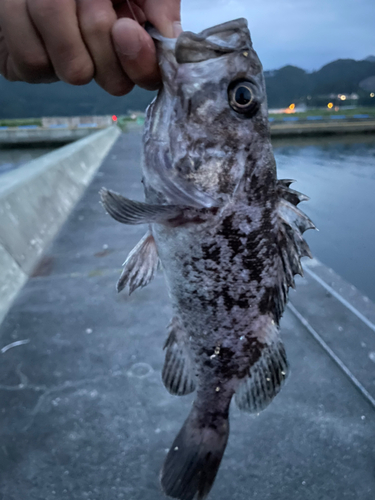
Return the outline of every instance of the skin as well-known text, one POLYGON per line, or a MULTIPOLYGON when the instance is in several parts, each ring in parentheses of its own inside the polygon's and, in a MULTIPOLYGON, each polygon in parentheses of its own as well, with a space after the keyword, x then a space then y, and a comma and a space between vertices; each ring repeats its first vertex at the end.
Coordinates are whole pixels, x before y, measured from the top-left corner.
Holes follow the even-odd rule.
POLYGON ((129 93, 135 84, 147 89, 159 88, 161 82, 154 42, 142 26, 147 21, 154 25, 163 36, 171 38, 178 36, 181 31, 180 14, 180 0, 85 0, 0 0, 0 74, 10 81, 22 81, 30 83, 48 83, 60 80, 73 85, 87 84, 93 79, 110 94, 120 96, 129 93), (138 22, 133 19, 134 14, 138 22))

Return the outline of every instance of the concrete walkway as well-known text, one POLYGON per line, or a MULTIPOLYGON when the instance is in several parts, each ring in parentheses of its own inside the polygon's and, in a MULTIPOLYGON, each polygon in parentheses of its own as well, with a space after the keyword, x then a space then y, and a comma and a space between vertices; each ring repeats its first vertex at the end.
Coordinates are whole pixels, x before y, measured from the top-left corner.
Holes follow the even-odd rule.
MULTIPOLYGON (((160 376, 163 360, 163 345, 171 311, 162 275, 158 275, 152 284, 128 297, 126 293, 116 294, 115 285, 123 260, 143 234, 145 228, 120 225, 106 215, 99 203, 98 190, 104 185, 133 198, 142 199, 139 167, 140 135, 134 131, 120 137, 56 240, 16 300, 0 328, 0 500, 161 500, 158 475, 167 450, 188 413, 193 397, 172 397, 163 387, 160 376)), ((217 500, 373 500, 375 496, 375 406, 375 363, 374 305, 363 300, 358 293, 314 260, 299 285, 284 316, 282 327, 292 371, 289 382, 270 407, 257 417, 250 417, 233 406, 231 413, 231 435, 219 474, 209 498, 217 500)))

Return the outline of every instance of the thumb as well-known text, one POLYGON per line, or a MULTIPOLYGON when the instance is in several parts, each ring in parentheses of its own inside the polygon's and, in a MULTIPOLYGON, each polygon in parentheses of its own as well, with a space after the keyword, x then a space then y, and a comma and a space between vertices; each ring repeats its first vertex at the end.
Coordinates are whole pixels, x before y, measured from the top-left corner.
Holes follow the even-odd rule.
POLYGON ((157 1, 153 0, 148 0, 144 7, 145 14, 148 21, 152 23, 162 36, 169 38, 177 38, 182 31, 181 22, 181 13, 180 0, 161 0, 157 1))

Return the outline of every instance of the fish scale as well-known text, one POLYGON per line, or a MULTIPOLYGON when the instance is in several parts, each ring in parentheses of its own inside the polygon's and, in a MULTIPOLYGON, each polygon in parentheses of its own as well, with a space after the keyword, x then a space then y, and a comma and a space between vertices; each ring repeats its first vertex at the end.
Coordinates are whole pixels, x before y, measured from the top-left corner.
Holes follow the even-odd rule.
POLYGON ((261 64, 253 48, 246 20, 238 19, 197 33, 183 32, 178 39, 165 39, 152 28, 164 84, 147 111, 143 140, 142 168, 146 202, 133 201, 104 189, 101 193, 103 204, 111 216, 125 224, 146 224, 149 230, 126 260, 118 286, 119 291, 128 284, 130 292, 149 283, 161 261, 174 311, 165 345, 166 355, 162 378, 165 386, 172 394, 181 395, 196 391, 192 409, 170 449, 162 469, 161 486, 168 496, 184 500, 203 499, 208 495, 216 476, 229 436, 229 408, 233 395, 240 410, 258 413, 268 406, 283 386, 289 371, 286 353, 279 333, 279 322, 285 307, 289 287, 294 285, 294 275, 303 273, 299 258, 311 255, 303 236, 304 231, 316 227, 296 206, 308 197, 290 188, 291 180, 277 180, 276 167, 270 140, 265 84, 261 64))

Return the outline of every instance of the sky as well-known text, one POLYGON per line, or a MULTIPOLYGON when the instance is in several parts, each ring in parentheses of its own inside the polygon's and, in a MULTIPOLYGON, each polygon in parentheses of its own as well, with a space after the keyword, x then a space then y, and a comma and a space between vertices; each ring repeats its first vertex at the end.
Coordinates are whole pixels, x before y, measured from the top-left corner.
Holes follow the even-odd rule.
POLYGON ((288 64, 298 66, 309 71, 317 70, 325 64, 339 58, 363 59, 370 55, 375 55, 375 0, 230 0, 182 0, 182 23, 184 29, 196 32, 217 24, 244 16, 248 21, 254 47, 258 54, 265 70, 277 69, 288 64))

